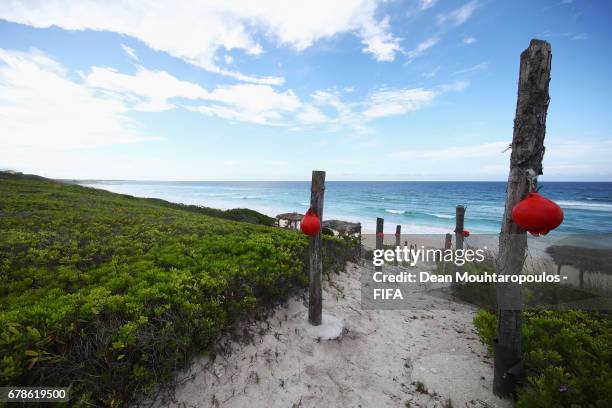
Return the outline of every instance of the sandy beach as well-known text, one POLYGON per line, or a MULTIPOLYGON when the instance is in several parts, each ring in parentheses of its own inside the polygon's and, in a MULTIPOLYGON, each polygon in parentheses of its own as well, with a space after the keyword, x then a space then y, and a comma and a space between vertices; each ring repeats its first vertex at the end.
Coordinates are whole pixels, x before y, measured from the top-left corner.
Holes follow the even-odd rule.
MULTIPOLYGON (((176 376, 180 383, 172 397, 158 398, 154 406, 219 407, 315 407, 328 406, 447 407, 509 407, 511 402, 499 400, 491 393, 492 360, 485 346, 479 341, 472 324, 475 307, 428 296, 419 287, 409 296, 410 306, 407 310, 365 310, 361 308, 360 275, 368 265, 349 264, 343 273, 331 275, 331 280, 324 282, 323 303, 324 323, 322 328, 314 328, 306 322, 307 306, 306 296, 293 298, 285 305, 277 307, 268 319, 251 323, 241 328, 239 341, 226 335, 215 360, 204 357, 196 359, 189 370, 176 376)), ((426 270, 427 265, 417 265, 415 269, 387 266, 400 270, 426 270)))

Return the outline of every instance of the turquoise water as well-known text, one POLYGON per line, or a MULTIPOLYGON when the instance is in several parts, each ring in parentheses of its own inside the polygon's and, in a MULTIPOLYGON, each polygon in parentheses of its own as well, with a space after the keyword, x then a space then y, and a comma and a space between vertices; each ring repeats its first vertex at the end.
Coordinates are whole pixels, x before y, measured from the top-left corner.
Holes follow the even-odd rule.
MULTIPOLYGON (((506 187, 506 182, 326 182, 324 217, 361 222, 366 230, 374 230, 376 217, 384 218, 387 232, 392 232, 397 224, 402 224, 402 233, 445 233, 454 230, 454 213, 456 205, 462 204, 467 207, 465 225, 472 233, 499 233, 506 187)), ((115 192, 144 197, 155 197, 170 201, 225 209, 232 208, 251 208, 272 216, 284 212, 305 212, 309 206, 310 182, 175 182, 89 181, 82 184, 115 192)), ((612 183, 549 182, 541 184, 541 194, 557 202, 564 210, 565 220, 558 232, 588 234, 612 234, 612 183)))

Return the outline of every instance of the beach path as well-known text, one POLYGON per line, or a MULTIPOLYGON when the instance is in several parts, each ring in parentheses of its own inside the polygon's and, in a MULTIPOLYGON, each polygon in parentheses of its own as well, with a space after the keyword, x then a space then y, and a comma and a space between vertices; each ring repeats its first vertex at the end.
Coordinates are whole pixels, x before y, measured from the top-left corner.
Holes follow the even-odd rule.
POLYGON ((212 361, 208 358, 197 358, 189 369, 177 376, 180 382, 171 399, 159 397, 154 406, 211 407, 458 407, 510 407, 512 403, 495 398, 491 390, 493 373, 491 356, 480 342, 472 324, 476 308, 416 292, 410 297, 411 307, 406 310, 364 310, 361 306, 360 274, 367 265, 348 264, 344 273, 331 275, 331 280, 324 280, 323 307, 325 329, 315 329, 306 322, 307 304, 305 296, 293 298, 285 304, 274 309, 266 320, 251 322, 236 333, 226 336, 222 344, 223 351, 212 361), (317 338, 321 333, 325 336, 336 331, 341 332, 340 338, 328 340, 317 338))

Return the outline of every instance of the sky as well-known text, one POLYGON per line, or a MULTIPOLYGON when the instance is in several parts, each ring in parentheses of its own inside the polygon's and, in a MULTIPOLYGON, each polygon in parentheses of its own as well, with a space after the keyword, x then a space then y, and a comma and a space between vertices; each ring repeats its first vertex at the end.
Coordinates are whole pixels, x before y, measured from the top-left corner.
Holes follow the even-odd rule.
POLYGON ((326 170, 328 180, 506 180, 517 92, 519 56, 533 37, 550 41, 553 57, 543 181, 612 181, 612 54, 612 3, 606 0, 495 1, 491 0, 314 0, 299 2, 281 0, 175 1, 3 1, 0 10, 0 167, 56 178, 146 180, 309 180, 312 169, 326 170))

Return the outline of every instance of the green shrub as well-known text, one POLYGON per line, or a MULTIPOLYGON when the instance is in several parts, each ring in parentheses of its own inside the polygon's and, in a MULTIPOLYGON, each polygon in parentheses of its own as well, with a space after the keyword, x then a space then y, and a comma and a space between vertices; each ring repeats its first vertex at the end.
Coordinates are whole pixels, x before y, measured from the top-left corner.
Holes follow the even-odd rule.
MULTIPOLYGON (((34 177, 0 174, 0 386, 72 386, 72 403, 118 406, 171 380, 175 369, 186 364, 193 353, 209 351, 225 327, 285 298, 307 284, 305 269, 307 238, 298 232, 222 219, 231 216, 250 222, 267 223, 266 219, 249 210, 222 212, 222 218, 208 216, 208 209, 173 204, 160 200, 141 199, 73 185, 57 183, 34 177)), ((327 271, 341 269, 355 251, 344 241, 324 236, 324 262, 327 271)))
MULTIPOLYGON (((606 315, 581 311, 525 311, 523 325, 523 348, 528 376, 528 386, 520 392, 516 406, 520 408, 547 407, 612 407, 612 320, 606 315)), ((473 320, 482 341, 491 347, 496 328, 496 318, 491 312, 480 311, 473 320)))
POLYGON ((486 310, 481 310, 474 316, 473 322, 478 331, 479 336, 482 342, 488 346, 489 352, 493 352, 493 341, 496 336, 496 316, 492 313, 486 310))

